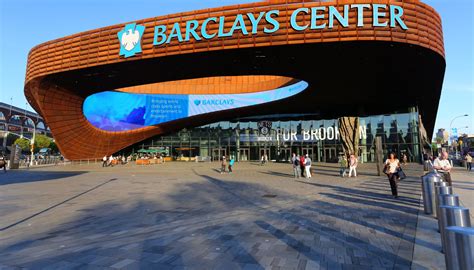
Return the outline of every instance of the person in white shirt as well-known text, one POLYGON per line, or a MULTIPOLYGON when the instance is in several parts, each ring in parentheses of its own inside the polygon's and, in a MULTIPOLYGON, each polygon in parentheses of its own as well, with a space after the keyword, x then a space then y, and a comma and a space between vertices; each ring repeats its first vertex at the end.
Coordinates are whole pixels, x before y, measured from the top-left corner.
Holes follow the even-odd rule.
POLYGON ((471 155, 469 154, 471 153, 466 153, 465 157, 466 163, 466 167, 468 169, 466 170, 470 172, 472 168, 472 159, 473 159, 471 155))
POLYGON ((398 194, 397 183, 396 181, 398 177, 398 171, 400 167, 400 163, 396 156, 394 152, 390 153, 389 157, 385 162, 385 164, 384 173, 387 174, 390 184, 392 194, 394 198, 398 198, 398 194))
POLYGON ((349 173, 348 177, 350 178, 352 174, 352 172, 354 173, 354 177, 357 177, 357 173, 356 169, 358 164, 358 159, 354 156, 356 155, 351 154, 349 160, 349 173))
POLYGON ((450 172, 452 167, 450 162, 448 159, 448 154, 447 152, 443 152, 440 157, 436 158, 433 164, 433 168, 442 175, 445 181, 449 183, 451 187, 452 183, 450 172))
POLYGON ((306 153, 305 160, 305 170, 306 178, 311 178, 311 171, 310 173, 311 167, 311 162, 312 162, 310 157, 306 153))
POLYGON ((102 166, 102 167, 106 167, 107 165, 107 161, 108 159, 106 155, 105 155, 102 160, 103 161, 102 166))

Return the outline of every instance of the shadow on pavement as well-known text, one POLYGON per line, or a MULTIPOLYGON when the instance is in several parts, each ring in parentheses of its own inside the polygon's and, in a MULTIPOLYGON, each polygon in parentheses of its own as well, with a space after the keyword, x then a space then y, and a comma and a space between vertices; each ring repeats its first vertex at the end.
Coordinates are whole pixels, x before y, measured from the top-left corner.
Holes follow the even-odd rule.
MULTIPOLYGON (((240 268, 263 269, 267 267, 284 267, 285 261, 296 260, 296 264, 303 269, 312 262, 324 269, 368 267, 377 268, 386 267, 391 269, 411 266, 411 259, 397 255, 400 248, 413 248, 414 230, 407 229, 407 225, 416 228, 416 210, 406 205, 412 201, 393 201, 378 193, 336 186, 302 182, 326 190, 320 194, 334 202, 306 201, 264 185, 222 179, 208 175, 198 174, 204 181, 183 184, 177 191, 166 195, 158 201, 139 199, 130 206, 119 202, 98 204, 92 208, 79 209, 71 220, 51 228, 47 232, 30 239, 25 239, 6 245, 0 245, 0 263, 15 266, 41 268, 108 267, 136 269, 144 268, 163 269, 190 267, 201 269, 236 269, 240 268), (395 252, 391 246, 378 246, 376 233, 371 239, 346 225, 351 223, 387 234, 401 242, 395 252), (272 199, 264 198, 260 195, 268 192, 279 193, 277 199, 294 200, 294 206, 277 206, 272 199), (40 258, 29 256, 40 250, 44 252, 40 258), (348 202, 353 203, 349 206, 334 204, 348 202), (362 223, 361 217, 367 218, 362 223)), ((48 211, 64 202, 44 210, 48 211)))
POLYGON ((86 173, 85 171, 76 171, 72 172, 58 171, 59 172, 53 171, 27 170, 10 170, 6 173, 0 173, 0 185, 5 185, 22 183, 44 181, 53 180, 66 178, 80 175, 86 173))

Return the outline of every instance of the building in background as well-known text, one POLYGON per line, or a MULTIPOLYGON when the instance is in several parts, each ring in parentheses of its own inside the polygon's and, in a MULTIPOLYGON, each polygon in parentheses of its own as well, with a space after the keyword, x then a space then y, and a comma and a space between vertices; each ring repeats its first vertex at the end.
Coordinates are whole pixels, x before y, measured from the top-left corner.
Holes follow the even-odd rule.
POLYGON ((34 131, 38 134, 46 135, 52 137, 51 131, 43 119, 39 114, 4 103, 0 102, 0 147, 3 149, 8 149, 16 139, 22 136, 31 139, 34 131))

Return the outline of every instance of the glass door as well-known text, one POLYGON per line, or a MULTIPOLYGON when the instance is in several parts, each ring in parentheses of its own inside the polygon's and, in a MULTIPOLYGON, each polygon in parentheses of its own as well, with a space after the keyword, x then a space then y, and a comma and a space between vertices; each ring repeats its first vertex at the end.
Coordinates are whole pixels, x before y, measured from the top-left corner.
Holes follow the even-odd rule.
POLYGON ((213 148, 212 151, 212 160, 214 161, 218 161, 222 160, 222 158, 224 155, 225 157, 227 152, 225 148, 213 148))
POLYGON ((314 161, 315 159, 314 160, 314 155, 313 148, 311 148, 305 147, 307 148, 302 148, 302 154, 304 155, 308 154, 308 155, 311 159, 312 160, 314 161))
POLYGON ((249 149, 247 148, 242 148, 240 149, 239 150, 239 161, 248 161, 249 159, 249 149))

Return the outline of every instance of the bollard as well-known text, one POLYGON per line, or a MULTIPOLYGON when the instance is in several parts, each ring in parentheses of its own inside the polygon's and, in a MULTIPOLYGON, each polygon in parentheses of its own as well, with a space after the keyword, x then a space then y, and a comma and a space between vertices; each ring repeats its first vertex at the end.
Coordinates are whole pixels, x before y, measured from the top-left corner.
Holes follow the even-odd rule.
POLYGON ((435 183, 435 197, 434 212, 433 214, 435 218, 438 218, 438 209, 440 205, 438 199, 439 195, 450 194, 452 194, 452 187, 447 185, 449 184, 445 182, 437 182, 439 183, 435 183))
POLYGON ((441 224, 440 228, 441 234, 440 233, 442 248, 442 252, 445 253, 445 259, 447 264, 450 259, 451 255, 447 254, 446 250, 447 242, 445 233, 446 228, 450 226, 469 227, 471 226, 470 219, 469 209, 464 207, 458 206, 440 206, 440 219, 441 224))
MULTIPOLYGON (((439 206, 460 206, 459 200, 459 196, 455 194, 439 194, 438 197, 439 206)), ((439 207, 435 210, 437 210, 438 222, 438 231, 442 236, 444 233, 444 228, 442 227, 441 218, 439 218, 441 215, 440 211, 440 207, 439 207)))
POLYGON ((446 266, 448 270, 469 269, 474 269, 474 227, 467 227, 451 226, 446 228, 447 248, 447 253, 452 254, 452 258, 449 263, 447 262, 446 266))
POLYGON ((441 179, 441 175, 440 175, 436 172, 430 172, 421 177, 422 179, 422 185, 424 210, 425 214, 431 214, 435 211, 434 206, 434 183, 443 181, 441 179))
MULTIPOLYGON (((439 206, 460 206, 459 200, 459 196, 456 194, 439 194, 438 197, 439 206)), ((442 219, 438 218, 438 233, 439 231, 441 234, 441 220, 442 219)), ((437 216, 439 217, 441 215, 440 211, 440 207, 439 207, 435 210, 437 210, 437 216)))

